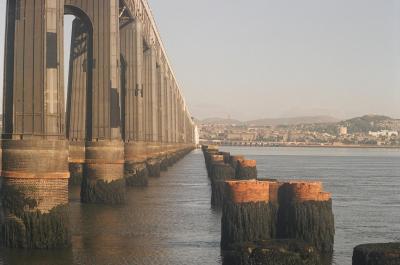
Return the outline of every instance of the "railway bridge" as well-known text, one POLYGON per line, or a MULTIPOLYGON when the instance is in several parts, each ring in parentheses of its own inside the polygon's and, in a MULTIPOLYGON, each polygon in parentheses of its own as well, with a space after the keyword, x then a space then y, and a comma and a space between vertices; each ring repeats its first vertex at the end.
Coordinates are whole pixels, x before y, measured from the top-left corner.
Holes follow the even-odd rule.
POLYGON ((4 218, 1 231, 4 244, 9 247, 46 248, 65 246, 69 245, 68 214, 68 184, 70 175, 77 176, 82 175, 81 198, 82 203, 95 203, 118 204, 125 201, 126 185, 145 185, 147 175, 158 175, 160 168, 164 169, 194 147, 194 136, 195 126, 167 56, 150 9, 146 0, 8 0, 7 5, 3 107, 2 160, 2 203, 4 218), (64 91, 64 18, 66 14, 74 15, 67 94, 64 91))

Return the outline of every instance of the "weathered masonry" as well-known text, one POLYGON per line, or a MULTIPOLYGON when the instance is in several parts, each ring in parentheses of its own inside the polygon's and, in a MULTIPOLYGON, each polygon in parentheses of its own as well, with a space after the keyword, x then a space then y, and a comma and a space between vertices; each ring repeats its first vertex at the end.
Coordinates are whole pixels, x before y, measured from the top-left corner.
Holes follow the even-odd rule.
POLYGON ((1 236, 7 246, 42 248, 57 247, 69 244, 66 210, 68 202, 68 182, 70 170, 83 173, 81 200, 87 203, 124 203, 126 183, 133 185, 145 185, 147 174, 157 175, 160 168, 164 168, 186 153, 194 144, 194 124, 168 60, 149 7, 145 0, 7 0, 7 8, 3 107, 2 162, 2 203, 5 213, 1 236), (64 96, 64 59, 63 34, 65 13, 74 15, 68 86, 68 93, 64 96))

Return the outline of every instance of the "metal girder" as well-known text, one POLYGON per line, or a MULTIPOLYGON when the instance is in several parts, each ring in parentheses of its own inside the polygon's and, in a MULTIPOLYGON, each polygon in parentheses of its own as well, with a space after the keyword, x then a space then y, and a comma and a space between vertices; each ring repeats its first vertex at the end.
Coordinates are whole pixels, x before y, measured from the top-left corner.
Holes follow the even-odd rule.
POLYGON ((120 0, 119 13, 119 22, 120 28, 122 28, 131 23, 134 21, 134 18, 130 9, 128 5, 127 4, 126 0, 120 0))

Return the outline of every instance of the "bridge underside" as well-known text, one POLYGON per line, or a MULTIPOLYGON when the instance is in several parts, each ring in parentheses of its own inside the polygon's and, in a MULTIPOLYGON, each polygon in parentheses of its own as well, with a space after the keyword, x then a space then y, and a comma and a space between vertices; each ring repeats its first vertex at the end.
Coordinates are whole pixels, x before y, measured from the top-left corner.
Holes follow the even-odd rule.
POLYGON ((69 245, 68 217, 67 213, 69 176, 82 177, 81 201, 87 203, 101 203, 116 204, 124 202, 126 185, 146 185, 148 176, 158 176, 160 172, 194 147, 194 125, 172 71, 147 4, 144 0, 21 0, 17 1, 7 0, 7 13, 4 91, 3 100, 2 168, 1 175, 3 182, 2 188, 5 217, 2 229, 2 239, 7 247, 48 248, 69 245), (64 14, 74 15, 71 45, 68 93, 64 96, 64 53, 63 40, 64 14))

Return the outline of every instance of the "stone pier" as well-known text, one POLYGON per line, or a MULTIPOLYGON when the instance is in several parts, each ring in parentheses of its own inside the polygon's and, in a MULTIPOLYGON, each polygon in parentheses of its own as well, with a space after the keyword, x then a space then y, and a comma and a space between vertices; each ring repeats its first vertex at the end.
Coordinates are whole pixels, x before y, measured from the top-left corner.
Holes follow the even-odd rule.
MULTIPOLYGON (((291 182, 281 183, 266 181, 249 180, 239 181, 226 181, 222 217, 221 246, 222 250, 234 251, 250 243, 255 243, 255 249, 272 251, 275 245, 286 241, 289 254, 290 245, 294 243, 308 247, 314 252, 324 255, 333 253, 334 227, 330 193, 323 192, 321 183, 313 182, 291 182)), ((256 264, 283 264, 281 263, 267 263, 272 261, 266 254, 264 262, 256 264)), ((320 264, 318 263, 303 263, 305 264, 320 264)))
POLYGON ((117 204, 124 203, 126 190, 124 175, 124 146, 122 142, 118 141, 106 141, 104 142, 87 142, 85 149, 86 158, 83 170, 83 178, 81 190, 81 201, 85 203, 94 203, 117 204))
POLYGON ((393 265, 400 264, 400 242, 393 243, 375 244, 368 244, 360 245, 354 248, 352 260, 352 265, 393 265))
POLYGON ((86 203, 120 204, 125 202, 126 186, 146 186, 148 176, 159 177, 161 169, 166 169, 195 147, 195 126, 167 56, 150 9, 146 0, 110 0, 104 1, 82 0, 7 0, 4 69, 2 155, 2 204, 5 218, 2 222, 0 237, 6 247, 35 248, 51 248, 69 246, 68 211, 68 185, 81 185, 81 202, 86 203), (64 14, 74 15, 69 63, 68 92, 64 93, 64 14))
POLYGON ((3 160, 1 198, 1 202, 5 219, 3 221, 1 228, 1 239, 6 247, 21 248, 43 248, 43 249, 68 246, 70 242, 70 237, 68 211, 68 181, 69 177, 68 166, 68 141, 56 140, 2 140, 3 160))
POLYGON ((221 233, 221 249, 223 250, 224 264, 235 265, 260 264, 276 265, 280 264, 315 265, 325 264, 325 258, 332 256, 335 230, 331 194, 324 191, 321 182, 301 181, 280 182, 273 179, 257 179, 256 160, 246 160, 244 156, 232 156, 228 153, 220 151, 215 147, 202 146, 203 152, 212 188, 212 206, 222 206, 221 233))

